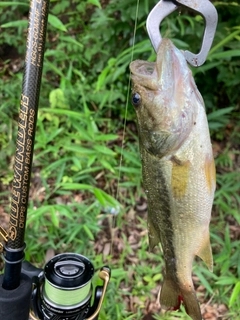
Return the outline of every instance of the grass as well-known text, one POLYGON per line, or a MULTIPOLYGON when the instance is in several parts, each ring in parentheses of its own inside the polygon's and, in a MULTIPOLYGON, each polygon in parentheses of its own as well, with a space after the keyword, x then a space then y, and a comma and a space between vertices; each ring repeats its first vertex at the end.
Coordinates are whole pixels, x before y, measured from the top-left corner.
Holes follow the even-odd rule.
MULTIPOLYGON (((132 0, 114 1, 67 1, 52 2, 50 11, 54 17, 49 25, 36 138, 26 237, 27 246, 26 257, 38 266, 43 266, 47 250, 51 248, 57 253, 71 251, 83 254, 91 259, 96 269, 107 263, 112 269, 112 277, 99 319, 189 319, 183 309, 179 312, 160 314, 157 297, 163 278, 163 268, 164 264, 160 250, 150 254, 148 247, 146 220, 146 199, 141 186, 141 169, 134 112, 127 99, 128 89, 128 67, 131 57, 136 2, 132 0), (124 121, 127 129, 124 133, 124 121)), ((214 257, 214 273, 209 273, 201 261, 196 261, 193 268, 194 282, 204 315, 211 314, 211 319, 239 319, 240 270, 239 207, 240 202, 239 159, 239 94, 236 88, 239 83, 239 6, 225 6, 226 1, 216 2, 219 13, 219 24, 211 53, 205 65, 200 68, 193 70, 197 84, 204 98, 208 115, 217 168, 217 185, 211 225, 211 241, 214 257)), ((0 62, 0 139, 1 189, 0 212, 9 212, 9 199, 15 144, 25 40, 23 36, 25 27, 22 23, 13 23, 27 17, 28 5, 23 6, 13 3, 10 9, 1 2, 0 11, 0 51, 2 55, 0 62), (8 53, 17 48, 17 54, 13 57, 8 53)), ((173 39, 177 45, 187 49, 199 46, 203 22, 199 16, 193 16, 189 12, 167 18, 162 27, 162 33, 173 39)), ((154 60, 155 55, 144 30, 146 16, 155 1, 140 2, 134 58, 154 60)))

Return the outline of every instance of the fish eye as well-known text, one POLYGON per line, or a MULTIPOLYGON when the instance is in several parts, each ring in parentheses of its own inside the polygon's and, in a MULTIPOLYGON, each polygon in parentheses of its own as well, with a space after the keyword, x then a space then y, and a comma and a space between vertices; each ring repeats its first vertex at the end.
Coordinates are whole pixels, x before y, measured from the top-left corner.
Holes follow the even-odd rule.
POLYGON ((132 104, 136 107, 140 106, 141 102, 141 98, 140 94, 136 93, 133 93, 132 96, 132 104))

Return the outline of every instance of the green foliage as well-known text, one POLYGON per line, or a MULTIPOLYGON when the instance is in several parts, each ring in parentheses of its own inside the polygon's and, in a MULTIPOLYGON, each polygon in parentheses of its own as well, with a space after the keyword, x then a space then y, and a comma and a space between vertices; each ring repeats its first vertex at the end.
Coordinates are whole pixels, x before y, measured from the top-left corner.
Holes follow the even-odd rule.
MULTIPOLYGON (((147 14, 157 1, 150 0, 140 1, 135 37, 134 33, 137 4, 135 0, 115 0, 109 1, 87 0, 53 0, 50 4, 50 12, 35 147, 34 166, 31 200, 29 207, 26 238, 27 246, 27 258, 42 266, 47 248, 53 248, 56 252, 73 251, 81 253, 91 258, 96 268, 108 263, 112 268, 112 278, 100 319, 142 319, 147 302, 151 299, 153 290, 162 283, 163 260, 160 253, 148 253, 147 235, 140 237, 136 253, 129 243, 125 228, 133 223, 126 220, 127 213, 144 194, 141 188, 141 169, 134 112, 129 101, 129 64, 132 59, 155 60, 155 53, 147 36, 145 25, 147 14), (118 214, 116 221, 124 246, 118 256, 95 254, 94 245, 101 235, 105 220, 111 221, 113 213, 118 214), (130 296, 134 298, 134 312, 130 310, 126 301, 130 301, 130 296), (132 255, 136 257, 136 261, 128 260, 132 255)), ((212 303, 224 303, 229 309, 229 319, 236 319, 239 311, 240 275, 239 240, 231 234, 234 225, 239 222, 240 189, 236 163, 239 158, 239 134, 240 30, 240 4, 225 0, 215 2, 219 15, 219 22, 213 45, 206 62, 202 67, 193 70, 194 77, 205 102, 212 138, 221 148, 216 160, 218 188, 216 192, 214 212, 211 227, 211 234, 215 265, 213 274, 199 263, 195 263, 196 286, 202 284, 205 288, 204 294, 205 302, 212 297, 212 303)), ((6 197, 6 191, 12 177, 18 111, 26 37, 26 31, 29 1, 0 2, 0 129, 0 143, 1 187, 5 188, 0 197, 6 197)), ((202 17, 182 8, 180 15, 177 11, 163 21, 161 31, 163 36, 171 38, 179 48, 197 53, 200 47, 204 26, 202 17)), ((189 319, 184 310, 154 316, 155 319, 189 319)), ((139 217, 134 222, 137 230, 147 230, 146 223, 139 217)))

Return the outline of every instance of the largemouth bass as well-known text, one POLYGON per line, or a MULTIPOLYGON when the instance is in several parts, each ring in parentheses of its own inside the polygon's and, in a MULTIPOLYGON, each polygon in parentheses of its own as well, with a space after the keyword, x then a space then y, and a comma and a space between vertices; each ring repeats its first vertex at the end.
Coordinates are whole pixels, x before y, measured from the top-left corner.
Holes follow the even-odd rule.
POLYGON ((152 250, 160 241, 164 257, 166 273, 160 296, 160 301, 162 308, 173 310, 178 309, 182 300, 189 315, 195 320, 202 319, 191 276, 193 259, 195 255, 199 256, 207 265, 211 271, 213 266, 212 255, 209 237, 209 225, 215 188, 215 168, 207 121, 203 99, 196 86, 191 72, 181 51, 175 47, 169 39, 163 39, 158 50, 156 63, 137 60, 129 64, 132 75, 132 102, 136 110, 142 166, 143 184, 147 196, 148 206, 148 219, 149 245, 152 250))

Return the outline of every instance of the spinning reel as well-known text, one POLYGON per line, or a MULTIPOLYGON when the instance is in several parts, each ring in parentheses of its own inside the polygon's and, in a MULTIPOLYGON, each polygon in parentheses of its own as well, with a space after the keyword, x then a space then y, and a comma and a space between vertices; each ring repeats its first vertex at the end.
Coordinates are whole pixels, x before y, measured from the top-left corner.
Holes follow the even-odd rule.
POLYGON ((94 274, 94 268, 90 260, 80 254, 70 253, 58 254, 46 264, 44 270, 36 268, 24 260, 21 271, 31 278, 33 282, 33 287, 31 303, 31 310, 30 315, 33 320, 63 319, 64 320, 77 320, 84 319, 89 320, 98 319, 98 315, 101 308, 108 283, 110 279, 110 269, 106 266, 102 267, 99 273, 99 278, 103 281, 103 285, 95 288, 94 300, 91 306, 91 301, 93 297, 93 288, 92 281, 94 274))
MULTIPOLYGON (((4 278, 2 274, 0 277, 0 313, 1 319, 10 320, 26 320, 30 319, 35 320, 97 320, 101 308, 108 284, 110 280, 111 272, 109 267, 105 266, 100 269, 98 276, 104 283, 96 287, 93 293, 93 289, 94 267, 90 260, 80 254, 72 253, 64 253, 55 256, 46 264, 44 269, 37 268, 27 261, 22 261, 21 278, 19 287, 12 290, 6 290, 4 287, 4 278)), ((4 258, 7 266, 9 262, 6 258, 7 249, 4 253, 4 258)), ((2 228, 0 228, 0 234, 2 234, 2 228)))

